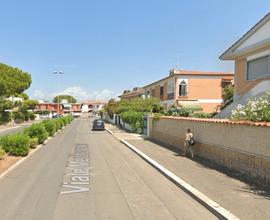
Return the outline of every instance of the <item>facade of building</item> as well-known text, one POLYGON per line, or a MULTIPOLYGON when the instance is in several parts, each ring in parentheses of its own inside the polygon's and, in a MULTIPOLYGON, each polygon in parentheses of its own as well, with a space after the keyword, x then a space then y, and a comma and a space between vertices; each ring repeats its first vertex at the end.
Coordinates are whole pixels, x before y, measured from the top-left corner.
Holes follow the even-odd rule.
POLYGON ((71 114, 88 113, 96 113, 100 111, 107 102, 106 101, 94 100, 86 100, 79 103, 67 103, 65 102, 58 105, 57 103, 41 102, 36 106, 36 111, 47 111, 53 114, 55 113, 66 114, 73 113, 71 114))
MULTIPOLYGON (((270 80, 270 16, 270 12, 260 21, 253 27, 241 38, 234 44, 224 53, 221 55, 220 59, 225 60, 235 60, 235 99, 239 98, 248 92, 253 88, 262 82, 270 80)), ((267 92, 270 88, 269 86, 267 92)))
POLYGON ((270 91, 270 13, 269 13, 262 19, 226 51, 220 56, 220 59, 225 60, 231 60, 235 61, 235 79, 234 84, 235 88, 234 93, 234 102, 228 108, 224 110, 224 115, 222 116, 226 116, 239 104, 245 104, 249 99, 254 97, 258 97, 267 92, 270 91))
POLYGON ((107 102, 106 101, 98 100, 85 100, 80 102, 81 106, 81 112, 84 113, 96 113, 100 111, 107 102))
POLYGON ((161 100, 167 108, 174 104, 188 108, 197 108, 197 106, 201 107, 202 111, 209 113, 216 112, 218 108, 223 102, 222 95, 225 87, 233 83, 234 73, 218 72, 203 72, 199 71, 177 70, 174 69, 170 71, 169 76, 150 84, 143 87, 145 95, 145 97, 155 97, 161 100))
POLYGON ((62 103, 58 105, 57 103, 41 102, 36 106, 36 108, 35 110, 39 112, 39 111, 43 112, 46 111, 53 114, 58 113, 63 114, 76 113, 80 113, 82 112, 81 108, 81 104, 76 103, 70 104, 62 103))
POLYGON ((118 96, 122 99, 130 100, 142 97, 144 97, 144 89, 138 87, 134 87, 132 91, 127 91, 125 90, 122 95, 118 96))

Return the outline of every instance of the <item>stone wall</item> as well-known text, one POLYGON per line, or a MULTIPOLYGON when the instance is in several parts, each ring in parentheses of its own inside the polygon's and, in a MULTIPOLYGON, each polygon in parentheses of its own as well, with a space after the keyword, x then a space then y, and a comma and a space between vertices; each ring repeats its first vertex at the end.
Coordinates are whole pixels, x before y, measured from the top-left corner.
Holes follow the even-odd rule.
POLYGON ((179 148, 183 150, 185 134, 187 127, 191 129, 198 144, 195 145, 195 155, 215 162, 221 165, 250 175, 254 177, 259 177, 269 183, 270 183, 270 126, 266 125, 261 125, 254 123, 248 124, 229 122, 226 120, 211 120, 195 119, 171 117, 161 117, 158 121, 150 117, 149 120, 149 124, 150 138, 163 143, 179 148))

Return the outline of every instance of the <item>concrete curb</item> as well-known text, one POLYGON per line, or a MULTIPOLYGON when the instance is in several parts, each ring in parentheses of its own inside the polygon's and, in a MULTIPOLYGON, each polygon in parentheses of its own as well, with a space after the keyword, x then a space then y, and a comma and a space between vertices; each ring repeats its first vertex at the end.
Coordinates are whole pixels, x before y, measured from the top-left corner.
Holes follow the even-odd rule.
POLYGON ((113 133, 110 129, 106 128, 106 131, 121 142, 152 166, 156 169, 162 174, 188 194, 202 205, 205 207, 212 213, 220 219, 233 220, 239 220, 239 218, 235 216, 229 211, 222 207, 217 203, 199 191, 167 169, 151 158, 139 150, 128 142, 122 139, 118 139, 113 133))
POLYGON ((106 131, 115 137, 113 133, 110 129, 106 128, 105 129, 106 131))
POLYGON ((30 157, 36 152, 43 146, 47 144, 52 138, 63 130, 66 126, 64 127, 60 130, 59 130, 55 133, 53 137, 50 137, 45 141, 44 142, 44 143, 39 145, 33 150, 25 157, 22 158, 10 167, 0 175, 0 179, 4 177, 12 171, 19 165, 24 162, 24 161, 30 157))
POLYGON ((119 141, 124 144, 138 155, 155 168, 174 183, 191 196, 215 215, 220 219, 233 220, 238 220, 240 219, 235 216, 229 211, 222 207, 217 203, 190 185, 170 171, 145 154, 132 145, 126 141, 122 139, 119 141))

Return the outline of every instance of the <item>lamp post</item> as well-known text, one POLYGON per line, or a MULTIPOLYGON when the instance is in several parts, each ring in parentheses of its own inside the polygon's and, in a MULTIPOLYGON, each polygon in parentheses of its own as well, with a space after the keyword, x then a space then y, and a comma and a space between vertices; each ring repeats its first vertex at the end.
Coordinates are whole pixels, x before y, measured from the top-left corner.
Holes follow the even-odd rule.
MULTIPOLYGON (((59 96, 61 95, 58 95, 57 98, 57 113, 59 116, 60 112, 60 105, 59 96)), ((64 74, 64 72, 62 71, 54 71, 53 74, 55 75, 59 75, 59 76, 64 74)))

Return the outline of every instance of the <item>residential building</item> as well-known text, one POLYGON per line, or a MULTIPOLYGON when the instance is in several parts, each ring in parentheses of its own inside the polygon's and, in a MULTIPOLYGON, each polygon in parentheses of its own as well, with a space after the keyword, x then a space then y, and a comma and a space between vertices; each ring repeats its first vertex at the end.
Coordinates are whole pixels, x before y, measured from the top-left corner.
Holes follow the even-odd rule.
POLYGON ((90 112, 96 113, 100 111, 107 102, 108 101, 96 100, 85 100, 80 102, 81 106, 82 113, 92 113, 90 112))
POLYGON ((235 69, 234 92, 234 102, 223 111, 219 116, 222 117, 228 117, 233 109, 235 109, 238 104, 246 104, 248 100, 254 97, 258 97, 264 94, 270 90, 270 13, 269 13, 263 18, 235 43, 220 56, 220 60, 231 60, 235 61, 235 69))
POLYGON ((47 102, 39 101, 38 105, 37 105, 35 110, 38 111, 46 111, 53 114, 60 112, 58 113, 62 114, 77 113, 81 113, 81 104, 79 103, 71 103, 73 104, 65 103, 60 103, 59 105, 56 103, 47 102))
POLYGON ((222 96, 224 88, 229 85, 233 83, 234 73, 218 72, 204 72, 200 71, 178 70, 174 69, 170 71, 169 76, 154 82, 143 87, 145 93, 145 97, 155 97, 161 100, 168 109, 174 103, 180 106, 188 108, 194 108, 198 109, 198 106, 204 112, 211 113, 216 112, 218 108, 223 102, 222 96))
POLYGON ((122 99, 130 100, 142 97, 144 96, 144 89, 138 87, 134 87, 132 91, 126 90, 124 91, 122 95, 118 96, 122 99))

